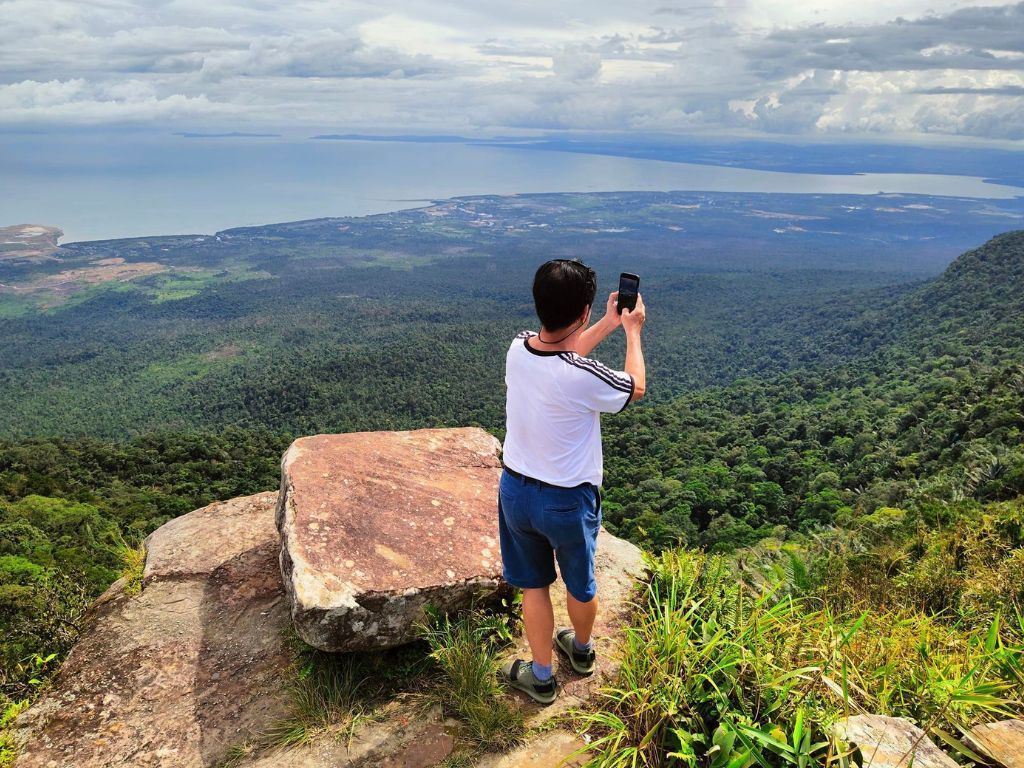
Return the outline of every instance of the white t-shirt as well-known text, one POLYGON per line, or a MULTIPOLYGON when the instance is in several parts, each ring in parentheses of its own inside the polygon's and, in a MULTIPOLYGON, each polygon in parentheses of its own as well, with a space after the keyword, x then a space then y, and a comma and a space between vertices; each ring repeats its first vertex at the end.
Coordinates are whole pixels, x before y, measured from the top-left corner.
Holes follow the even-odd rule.
POLYGON ((559 486, 571 487, 586 482, 601 486, 603 474, 603 460, 600 424, 600 412, 621 412, 632 398, 635 382, 630 374, 613 370, 595 360, 567 351, 540 351, 529 347, 526 340, 537 333, 523 330, 512 343, 506 356, 507 430, 503 450, 503 461, 509 468, 527 476, 559 486))

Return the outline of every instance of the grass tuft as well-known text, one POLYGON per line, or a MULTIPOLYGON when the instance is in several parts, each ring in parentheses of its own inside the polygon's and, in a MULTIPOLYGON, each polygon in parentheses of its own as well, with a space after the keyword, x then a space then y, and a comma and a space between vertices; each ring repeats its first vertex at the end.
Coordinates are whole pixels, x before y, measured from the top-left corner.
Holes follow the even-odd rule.
POLYGON ((523 712, 511 704, 498 682, 497 676, 499 652, 512 642, 512 635, 507 616, 472 610, 455 617, 432 613, 420 632, 432 651, 430 655, 443 675, 434 688, 433 696, 446 712, 454 714, 462 722, 464 737, 476 751, 502 751, 521 743, 525 730, 523 712))
POLYGON ((288 714, 255 738, 232 748, 219 764, 220 768, 229 768, 247 758, 269 751, 300 746, 319 736, 327 735, 350 742, 360 725, 378 718, 382 707, 388 702, 417 687, 417 682, 426 672, 428 660, 421 643, 381 652, 351 653, 329 653, 310 647, 291 632, 289 638, 294 654, 288 714))
POLYGON ((116 528, 111 531, 110 535, 113 542, 113 551, 121 564, 120 576, 125 580, 124 592, 132 597, 141 593, 143 584, 143 577, 146 559, 146 551, 144 541, 140 540, 129 543, 116 528))

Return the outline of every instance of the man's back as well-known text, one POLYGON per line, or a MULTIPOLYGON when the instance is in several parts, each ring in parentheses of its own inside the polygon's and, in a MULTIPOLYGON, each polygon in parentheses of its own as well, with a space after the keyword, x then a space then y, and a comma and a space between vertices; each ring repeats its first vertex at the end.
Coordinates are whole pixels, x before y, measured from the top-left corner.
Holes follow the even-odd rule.
POLYGON ((507 431, 503 455, 507 466, 520 473, 558 486, 571 487, 587 482, 599 487, 602 483, 603 463, 599 413, 604 412, 620 412, 628 404, 634 390, 634 380, 628 373, 613 371, 599 362, 570 351, 542 351, 532 347, 528 340, 538 334, 524 330, 513 341, 506 356, 507 416, 507 431))

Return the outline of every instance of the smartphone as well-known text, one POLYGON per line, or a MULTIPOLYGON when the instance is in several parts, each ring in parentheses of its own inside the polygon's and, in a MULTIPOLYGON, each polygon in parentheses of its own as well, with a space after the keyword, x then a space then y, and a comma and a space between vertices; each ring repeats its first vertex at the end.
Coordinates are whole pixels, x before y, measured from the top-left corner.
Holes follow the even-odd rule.
POLYGON ((628 309, 631 311, 635 309, 639 288, 640 277, 634 274, 622 272, 620 276, 618 291, 617 308, 618 313, 621 314, 623 309, 628 309))

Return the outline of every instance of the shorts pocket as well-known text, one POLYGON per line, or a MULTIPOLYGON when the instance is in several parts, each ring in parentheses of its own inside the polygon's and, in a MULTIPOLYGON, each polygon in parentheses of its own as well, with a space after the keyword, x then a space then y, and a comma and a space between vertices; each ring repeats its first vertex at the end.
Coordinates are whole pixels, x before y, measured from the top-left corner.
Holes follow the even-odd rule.
POLYGON ((547 505, 544 508, 544 513, 559 516, 574 516, 579 514, 581 509, 581 504, 577 502, 575 503, 563 503, 547 505))

